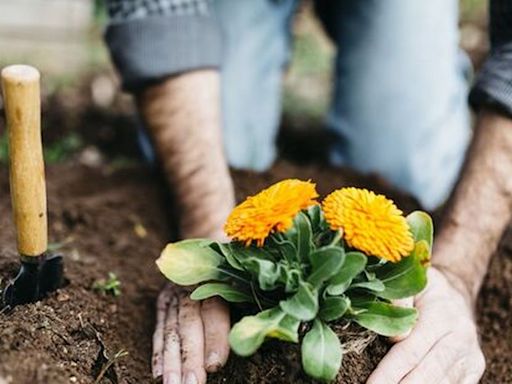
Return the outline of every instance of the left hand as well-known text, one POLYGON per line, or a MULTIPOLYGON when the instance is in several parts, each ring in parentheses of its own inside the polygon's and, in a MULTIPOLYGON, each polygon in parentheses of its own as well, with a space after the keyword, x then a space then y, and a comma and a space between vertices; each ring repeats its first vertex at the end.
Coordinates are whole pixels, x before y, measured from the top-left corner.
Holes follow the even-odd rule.
POLYGON ((157 322, 153 338, 153 352, 152 367, 154 379, 162 376, 164 384, 202 384, 206 383, 206 373, 215 372, 223 366, 227 360, 229 354, 228 335, 230 327, 229 309, 225 302, 216 297, 199 302, 189 299, 189 290, 168 283, 158 297, 157 306, 157 322))
POLYGON ((447 384, 477 384, 485 369, 485 360, 479 345, 477 330, 470 302, 460 291, 453 287, 443 273, 431 266, 428 273, 428 284, 425 290, 415 298, 415 305, 419 312, 419 320, 408 337, 394 345, 377 367, 368 380, 367 384, 428 384, 432 383, 447 384))

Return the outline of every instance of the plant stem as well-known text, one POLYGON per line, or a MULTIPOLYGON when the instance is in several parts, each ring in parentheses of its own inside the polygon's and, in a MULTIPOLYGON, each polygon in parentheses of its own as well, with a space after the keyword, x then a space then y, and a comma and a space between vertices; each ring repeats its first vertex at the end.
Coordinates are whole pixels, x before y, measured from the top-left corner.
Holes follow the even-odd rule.
POLYGON ((330 242, 329 246, 333 246, 337 245, 342 237, 343 233, 343 230, 337 230, 335 235, 331 242, 330 242))
POLYGON ((258 298, 257 292, 256 291, 254 287, 254 285, 251 281, 250 287, 251 285, 251 290, 256 303, 257 304, 260 311, 264 310, 263 309, 261 304, 258 298))

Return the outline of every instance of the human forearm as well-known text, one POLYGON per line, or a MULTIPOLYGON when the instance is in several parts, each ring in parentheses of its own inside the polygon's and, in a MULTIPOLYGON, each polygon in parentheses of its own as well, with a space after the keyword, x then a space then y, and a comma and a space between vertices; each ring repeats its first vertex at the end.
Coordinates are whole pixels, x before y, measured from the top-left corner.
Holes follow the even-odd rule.
POLYGON ((223 153, 221 135, 220 118, 219 73, 213 70, 199 70, 171 77, 160 83, 146 88, 137 97, 138 106, 145 123, 153 139, 154 145, 173 193, 180 216, 180 229, 182 237, 221 237, 223 224, 234 203, 232 183, 223 153))
POLYGON ((455 190, 447 210, 442 228, 436 239, 433 260, 433 265, 441 269, 458 289, 463 291, 469 300, 474 302, 486 272, 488 263, 512 214, 512 120, 496 113, 481 110, 475 134, 460 181, 455 190))

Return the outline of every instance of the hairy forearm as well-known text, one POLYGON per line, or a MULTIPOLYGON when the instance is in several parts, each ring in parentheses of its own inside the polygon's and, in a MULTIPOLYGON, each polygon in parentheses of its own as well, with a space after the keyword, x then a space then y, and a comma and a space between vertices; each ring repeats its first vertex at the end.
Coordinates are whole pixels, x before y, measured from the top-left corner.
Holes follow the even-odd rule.
POLYGON ((448 278, 461 290, 466 293, 469 300, 474 302, 486 272, 489 260, 496 248, 502 234, 512 216, 512 120, 493 112, 483 111, 479 114, 477 126, 462 175, 448 206, 442 228, 436 239, 432 264, 445 272, 448 278))
POLYGON ((232 183, 222 149, 220 118, 219 74, 213 70, 199 70, 168 78, 159 84, 148 87, 136 97, 139 110, 152 137, 154 144, 175 199, 180 216, 180 235, 185 238, 190 237, 221 237, 223 224, 234 203, 234 196, 232 183))

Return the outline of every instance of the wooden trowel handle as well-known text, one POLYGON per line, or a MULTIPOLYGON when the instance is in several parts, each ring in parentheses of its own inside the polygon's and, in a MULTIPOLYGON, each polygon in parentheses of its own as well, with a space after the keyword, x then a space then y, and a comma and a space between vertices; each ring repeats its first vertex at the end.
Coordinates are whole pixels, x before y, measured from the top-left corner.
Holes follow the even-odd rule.
POLYGON ((12 204, 17 234, 17 245, 19 253, 24 256, 39 256, 47 250, 47 206, 43 155, 41 137, 40 79, 40 75, 37 69, 24 65, 14 65, 2 69, 1 76, 9 142, 10 174, 10 183, 12 204))

